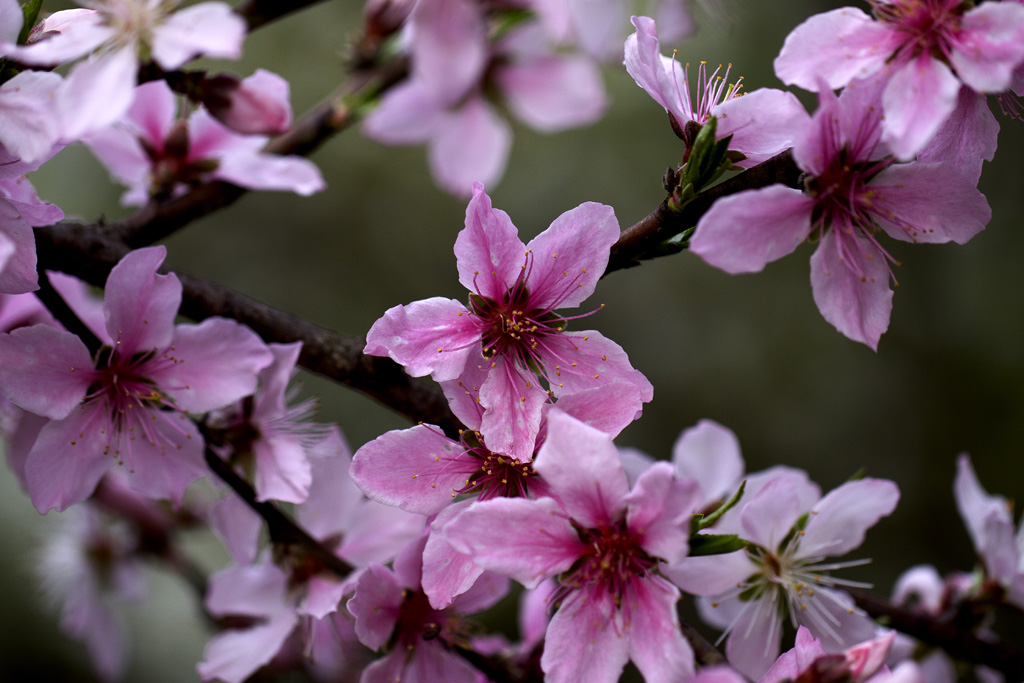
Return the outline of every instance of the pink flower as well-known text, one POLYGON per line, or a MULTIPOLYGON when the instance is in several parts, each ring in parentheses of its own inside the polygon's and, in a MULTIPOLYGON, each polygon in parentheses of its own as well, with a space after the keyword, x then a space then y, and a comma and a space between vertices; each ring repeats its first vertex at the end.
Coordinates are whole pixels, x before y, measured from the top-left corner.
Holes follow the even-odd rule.
POLYGON ((436 182, 445 190, 463 197, 475 181, 496 184, 504 171, 512 144, 512 130, 487 96, 496 93, 516 117, 538 131, 551 132, 596 122, 607 106, 598 68, 584 57, 554 53, 545 45, 537 24, 518 27, 491 46, 488 41, 488 23, 482 7, 470 0, 436 0, 417 3, 408 20, 412 66, 412 78, 392 89, 383 97, 380 106, 365 119, 365 135, 385 144, 427 144, 429 164, 436 182))
POLYGON ((61 510, 90 496, 100 478, 115 463, 126 464, 133 488, 147 495, 180 502, 186 486, 203 472, 203 440, 185 411, 199 414, 220 407, 254 391, 257 373, 272 361, 271 353, 253 332, 232 321, 213 317, 198 325, 173 325, 181 299, 181 286, 176 276, 156 273, 167 251, 162 246, 132 251, 110 272, 105 291, 106 332, 103 347, 93 359, 84 343, 75 335, 43 325, 19 328, 0 338, 0 388, 17 406, 48 419, 28 455, 25 470, 30 497, 40 513, 54 507, 61 510))
POLYGON ((222 74, 202 79, 197 97, 215 118, 233 131, 246 135, 275 135, 285 132, 292 124, 292 111, 289 99, 290 87, 287 81, 273 72, 257 69, 252 76, 239 80, 234 75, 222 74))
POLYGON ((729 519, 723 527, 715 525, 715 532, 730 533, 732 523, 739 521, 739 534, 749 542, 746 549, 731 554, 695 559, 708 561, 700 573, 682 563, 683 571, 667 573, 685 591, 714 598, 699 601, 703 618, 723 630, 728 638, 726 651, 731 664, 745 674, 756 679, 769 669, 779 652, 783 620, 788 616, 794 625, 803 624, 824 643, 825 650, 835 652, 872 637, 873 624, 837 586, 859 584, 832 577, 828 572, 863 562, 833 563, 825 558, 841 556, 860 545, 867 529, 894 510, 900 494, 894 483, 885 480, 865 479, 847 483, 821 498, 819 488, 801 476, 783 474, 745 495, 737 511, 739 520, 729 519))
POLYGON ((964 243, 984 228, 991 215, 987 201, 974 184, 951 165, 936 163, 895 164, 880 141, 882 118, 878 102, 881 80, 852 82, 838 99, 825 87, 820 93, 820 107, 812 119, 812 125, 792 150, 797 164, 806 174, 803 191, 777 185, 720 198, 700 220, 690 248, 707 262, 730 273, 759 272, 766 264, 794 251, 803 240, 818 240, 818 247, 811 259, 811 281, 814 298, 821 314, 843 334, 874 349, 889 323, 893 294, 888 285, 893 259, 878 240, 880 231, 899 241, 964 243))
POLYGON ((63 212, 56 206, 40 200, 36 194, 31 182, 20 174, 33 170, 44 158, 32 164, 28 164, 11 155, 5 148, 0 147, 0 219, 0 294, 23 294, 38 289, 37 261, 34 236, 32 228, 50 225, 64 218, 63 212))
POLYGON ((873 3, 875 20, 857 8, 845 7, 811 17, 789 35, 775 63, 775 72, 783 82, 814 91, 841 87, 858 78, 884 73, 888 81, 881 99, 883 138, 899 159, 909 159, 922 150, 956 108, 961 82, 977 93, 999 93, 1009 89, 1015 68, 1024 61, 1024 7, 1008 2, 963 3, 958 0, 889 0, 873 3))
POLYGON ((479 182, 467 209, 465 229, 459 233, 455 246, 460 282, 470 290, 470 307, 451 299, 434 298, 391 308, 372 327, 367 336, 366 354, 390 356, 414 376, 430 375, 438 382, 457 380, 482 353, 488 359, 486 379, 479 387, 480 404, 485 408, 480 429, 486 436, 490 450, 527 460, 531 457, 540 423, 541 406, 548 400, 548 388, 556 398, 622 381, 638 387, 645 403, 654 393, 646 378, 630 366, 626 354, 618 345, 593 331, 567 332, 568 321, 584 316, 563 316, 554 309, 577 306, 592 293, 607 263, 609 249, 620 233, 611 207, 589 202, 559 216, 550 227, 524 246, 508 215, 494 208, 479 182))
POLYGON ((697 133, 688 130, 696 125, 698 131, 712 116, 717 120, 716 139, 723 139, 731 135, 730 149, 740 152, 747 158, 736 164, 742 167, 752 166, 792 146, 793 137, 806 125, 808 117, 803 107, 793 94, 773 89, 761 89, 741 95, 740 91, 742 78, 731 84, 728 80, 730 68, 719 77, 720 67, 708 76, 704 62, 699 65, 696 87, 696 104, 692 100, 687 66, 681 67, 674 57, 670 59, 661 55, 656 25, 653 19, 643 16, 633 16, 632 21, 637 30, 625 42, 625 65, 628 72, 647 93, 670 114, 678 132, 684 136, 690 135, 689 145, 697 133))
POLYGON ((671 466, 660 462, 644 472, 630 492, 616 449, 609 436, 554 410, 550 413, 548 437, 534 462, 534 468, 548 483, 553 497, 537 499, 495 499, 474 504, 447 527, 449 541, 485 569, 509 576, 531 589, 548 577, 558 577, 558 585, 549 603, 557 609, 548 627, 541 664, 549 681, 615 681, 631 658, 648 681, 674 681, 693 671, 693 653, 680 632, 675 607, 680 592, 658 573, 663 566, 678 562, 687 555, 690 521, 698 495, 694 483, 675 479, 671 466))
POLYGON ((75 64, 57 95, 57 106, 61 115, 64 138, 73 139, 111 123, 122 115, 131 103, 141 54, 149 56, 164 70, 174 70, 199 55, 228 59, 239 59, 245 34, 245 22, 223 2, 203 2, 175 12, 180 0, 94 0, 87 3, 93 9, 75 9, 56 12, 34 27, 27 46, 19 46, 8 40, 0 44, 0 53, 24 64, 54 66, 88 55, 87 59, 75 64))
POLYGON ((462 595, 449 607, 440 610, 433 608, 420 588, 421 562, 426 536, 408 545, 395 561, 393 571, 379 565, 370 566, 359 578, 354 595, 348 603, 348 609, 356 619, 355 630, 360 642, 372 649, 379 650, 388 645, 389 653, 365 669, 361 678, 361 683, 373 683, 389 681, 445 681, 449 683, 475 683, 479 680, 477 671, 456 653, 451 651, 451 646, 465 646, 471 633, 471 627, 462 615, 480 612, 494 605, 506 595, 509 587, 506 578, 485 573, 477 579, 471 589, 462 595))
MULTIPOLYGON (((206 110, 200 109, 186 121, 176 117, 178 103, 173 93, 163 80, 140 85, 135 91, 134 100, 124 117, 109 127, 87 136, 85 142, 118 179, 131 188, 122 198, 124 204, 142 204, 151 196, 173 196, 182 192, 191 184, 216 179, 254 190, 287 190, 308 196, 325 188, 319 169, 311 162, 301 157, 266 154, 261 152, 268 138, 264 136, 236 134, 214 119, 206 110)), ((263 75, 257 83, 267 80, 263 75)))
POLYGON ((0 85, 0 143, 15 157, 21 158, 25 163, 41 162, 52 156, 61 135, 59 122, 54 105, 54 97, 63 80, 58 74, 40 71, 23 71, 0 85))

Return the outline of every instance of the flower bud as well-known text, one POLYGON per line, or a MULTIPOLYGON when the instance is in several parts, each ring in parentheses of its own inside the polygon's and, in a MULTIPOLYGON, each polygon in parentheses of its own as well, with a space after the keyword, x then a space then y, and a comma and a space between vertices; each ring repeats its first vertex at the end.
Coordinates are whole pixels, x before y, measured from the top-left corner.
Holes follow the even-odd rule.
POLYGON ((276 74, 261 69, 242 81, 230 74, 222 74, 202 79, 195 96, 210 112, 215 118, 229 128, 239 133, 253 135, 272 135, 282 133, 291 126, 292 113, 289 101, 289 83, 276 74))

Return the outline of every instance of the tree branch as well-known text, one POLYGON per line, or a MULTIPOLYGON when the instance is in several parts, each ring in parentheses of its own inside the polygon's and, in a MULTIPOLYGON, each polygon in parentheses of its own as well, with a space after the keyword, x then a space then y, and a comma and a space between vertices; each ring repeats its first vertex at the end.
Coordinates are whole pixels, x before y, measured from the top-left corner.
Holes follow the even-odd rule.
POLYGON ((234 12, 245 20, 249 32, 286 15, 318 3, 323 0, 246 0, 234 8, 234 12))
POLYGON ((667 199, 653 212, 634 225, 623 231, 618 241, 612 246, 610 260, 604 275, 618 270, 638 266, 642 260, 653 258, 659 255, 660 245, 666 240, 694 226, 716 199, 746 190, 759 188, 778 183, 797 188, 801 172, 794 162, 791 152, 787 150, 729 179, 702 192, 678 211, 670 209, 667 199))
MULTIPOLYGON (((298 363, 306 369, 356 389, 413 420, 437 425, 455 439, 462 426, 452 413, 442 392, 437 388, 409 377, 400 366, 389 359, 362 354, 364 339, 340 334, 258 301, 233 290, 187 274, 178 273, 183 285, 182 314, 198 321, 214 316, 228 317, 248 326, 268 342, 286 343, 301 340, 304 346, 298 363)), ((68 273, 96 286, 103 286, 112 267, 131 250, 124 243, 87 225, 69 222, 35 230, 40 270, 49 269, 68 273)))
POLYGON ((1017 681, 1024 680, 1024 653, 1000 641, 983 639, 958 627, 953 621, 896 606, 882 598, 862 590, 847 588, 847 592, 852 596, 858 606, 874 618, 884 618, 890 627, 911 636, 924 643, 942 649, 954 658, 989 667, 1002 673, 1010 680, 1017 681))

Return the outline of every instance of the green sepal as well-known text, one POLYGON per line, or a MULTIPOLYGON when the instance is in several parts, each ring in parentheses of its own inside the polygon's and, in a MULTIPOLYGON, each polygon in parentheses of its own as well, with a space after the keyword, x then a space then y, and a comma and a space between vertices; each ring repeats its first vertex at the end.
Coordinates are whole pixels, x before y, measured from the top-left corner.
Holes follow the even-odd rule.
POLYGON ((867 471, 865 467, 861 467, 850 476, 847 480, 847 482, 851 482, 858 481, 862 479, 867 475, 867 471))
MULTIPOLYGON (((700 514, 693 515, 691 522, 691 536, 704 529, 712 525, 723 515, 738 504, 745 490, 746 481, 744 480, 735 494, 731 497, 711 514, 705 516, 700 514)), ((692 228, 689 232, 692 232, 692 228)))
POLYGON ((497 14, 494 22, 489 32, 489 37, 490 41, 495 41, 505 36, 513 30, 525 22, 533 19, 536 15, 534 11, 525 9, 510 9, 497 14))
POLYGON ((689 557, 726 554, 746 548, 747 542, 734 534, 723 535, 705 534, 692 535, 689 542, 689 557))
POLYGON ((20 46, 25 44, 31 31, 35 24, 42 6, 42 0, 28 0, 21 5, 24 18, 24 22, 21 30, 18 36, 17 43, 20 46))

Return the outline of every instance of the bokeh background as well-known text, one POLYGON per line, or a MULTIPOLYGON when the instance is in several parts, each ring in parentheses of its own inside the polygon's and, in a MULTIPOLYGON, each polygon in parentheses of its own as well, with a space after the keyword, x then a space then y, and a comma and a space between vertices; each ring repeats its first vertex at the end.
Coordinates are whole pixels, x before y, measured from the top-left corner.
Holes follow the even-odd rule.
MULTIPOLYGON (((942 572, 971 569, 974 552, 954 506, 951 489, 956 455, 969 451, 983 485, 1012 499, 1024 488, 1022 457, 1024 414, 1024 187, 1019 161, 1024 157, 1024 123, 1001 118, 1000 149, 980 181, 994 213, 988 228, 965 246, 885 243, 902 263, 891 325, 876 353, 839 335, 816 311, 809 285, 809 244, 757 275, 728 276, 685 252, 604 278, 594 299, 608 307, 585 322, 621 344, 655 386, 655 399, 617 441, 666 459, 680 430, 707 416, 736 431, 750 471, 781 463, 805 469, 828 491, 858 470, 897 481, 904 497, 894 515, 878 524, 857 556, 874 558, 873 564, 843 574, 872 582, 887 595, 900 571, 918 563, 933 563, 942 572)), ((364 139, 353 128, 314 154, 330 188, 309 199, 280 193, 251 194, 230 209, 197 222, 168 240, 169 266, 201 275, 339 331, 361 336, 388 307, 431 296, 463 297, 451 248, 464 219, 465 202, 438 191, 428 176, 424 149, 385 147, 364 139)), ((488 188, 495 206, 508 212, 525 240, 539 233, 560 213, 588 200, 612 205, 623 228, 639 220, 661 202, 663 169, 678 162, 682 151, 662 110, 614 62, 604 70, 611 106, 602 121, 586 129, 542 136, 516 124, 512 157, 502 183, 488 188)), ((39 517, 9 472, 0 473, 0 586, 0 680, 91 680, 82 647, 61 635, 33 572, 39 545, 57 514, 39 517)), ((360 3, 333 0, 266 27, 249 37, 241 63, 211 65, 245 75, 262 66, 288 78, 297 114, 313 106, 345 78, 343 55, 359 29, 360 3)), ((748 89, 779 86, 771 65, 787 33, 808 15, 840 5, 832 2, 719 0, 709 13, 698 6, 699 33, 678 45, 680 62, 732 63, 748 89)), ((179 580, 155 570, 151 574, 152 601, 124 610, 132 640, 128 680, 151 682, 191 680, 209 633, 201 620, 198 601, 179 580)), ((72 147, 31 177, 40 195, 85 221, 129 214, 116 203, 121 191, 83 147, 72 147)), ((321 398, 320 420, 339 423, 354 449, 387 430, 410 426, 405 418, 343 387, 306 375, 305 390, 321 398)), ((196 534, 187 541, 196 560, 212 571, 227 558, 211 539, 196 534)), ((798 93, 810 109, 814 98, 798 93)))

